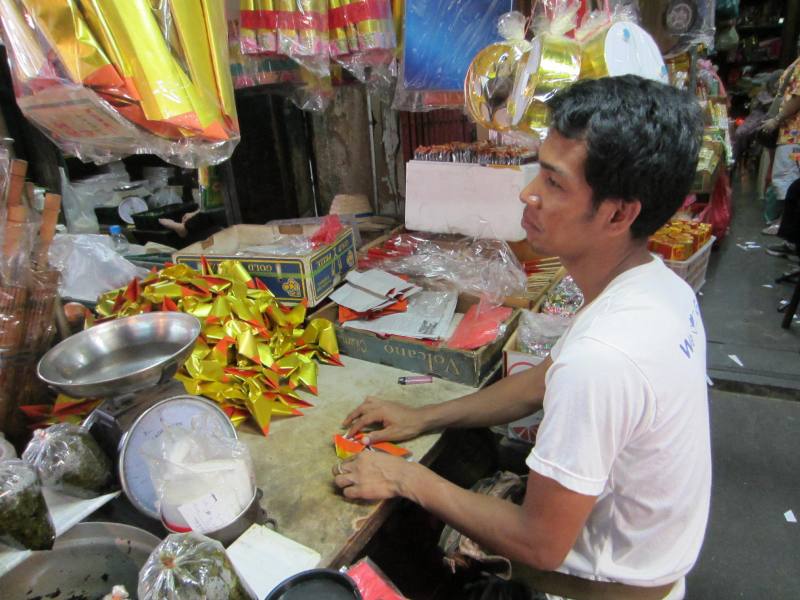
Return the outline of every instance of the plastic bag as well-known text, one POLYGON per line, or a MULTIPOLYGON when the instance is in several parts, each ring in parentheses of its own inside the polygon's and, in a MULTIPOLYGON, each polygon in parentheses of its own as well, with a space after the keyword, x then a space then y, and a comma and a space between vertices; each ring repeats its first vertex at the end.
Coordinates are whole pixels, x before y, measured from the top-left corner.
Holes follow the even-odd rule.
POLYGON ((523 311, 518 328, 518 343, 521 351, 528 353, 543 359, 548 357, 552 348, 568 327, 571 320, 565 315, 542 313, 534 313, 530 311, 523 311))
POLYGON ((363 600, 406 600, 397 588, 386 576, 382 571, 369 557, 360 560, 347 570, 347 575, 355 582, 363 600))
POLYGON ((87 200, 87 196, 77 193, 76 189, 72 186, 67 176, 64 168, 59 168, 61 182, 62 198, 62 204, 67 227, 69 232, 74 234, 89 233, 99 233, 99 224, 94 210, 94 206, 87 200))
POLYGON ((692 0, 677 2, 653 2, 649 0, 639 0, 638 9, 643 27, 652 33, 662 54, 667 58, 686 52, 693 46, 704 44, 709 53, 713 50, 715 27, 715 0, 692 0))
POLYGON ((506 296, 524 295, 527 283, 527 277, 518 260, 506 242, 498 240, 459 237, 454 241, 426 238, 409 234, 403 234, 386 243, 389 250, 368 253, 371 265, 394 273, 407 275, 431 281, 441 281, 461 292, 468 293, 485 298, 495 304, 500 304, 506 296))
POLYGON ((24 114, 57 144, 64 153, 101 163, 131 154, 154 153, 168 162, 188 167, 220 163, 230 157, 240 137, 227 54, 227 28, 222 0, 203 2, 196 11, 191 3, 141 0, 94 0, 83 2, 45 2, 41 0, 11 0, 0 5, 0 16, 18 105, 24 114))
POLYGON ((172 427, 143 450, 158 499, 157 505, 163 522, 172 531, 193 531, 204 533, 220 529, 235 520, 252 502, 256 491, 252 461, 247 447, 240 441, 210 434, 205 427, 192 430, 179 427, 172 427), (201 519, 195 514, 197 505, 213 495, 215 499, 212 516, 206 515, 201 519))
POLYGON ((35 469, 20 460, 13 459, 0 462, 0 542, 33 550, 46 550, 51 549, 55 539, 55 531, 42 493, 40 480, 35 469))
POLYGON ((104 235, 79 235, 57 234, 54 239, 49 250, 50 265, 62 274, 59 292, 62 297, 94 303, 102 293, 127 285, 132 279, 145 277, 148 271, 133 264, 114 251, 109 237, 104 235))
POLYGON ((583 294, 571 276, 566 276, 563 280, 550 291, 547 295, 541 309, 542 313, 567 317, 571 317, 582 307, 584 300, 583 294))
POLYGON ((509 1, 502 0, 407 0, 404 24, 404 44, 402 61, 393 106, 396 110, 420 112, 448 107, 463 108, 464 96, 463 90, 465 76, 472 60, 481 49, 502 39, 497 30, 498 19, 509 10, 509 1))
POLYGON ((92 497, 106 491, 112 479, 111 462, 88 431, 77 425, 66 423, 60 423, 47 428, 35 430, 32 438, 22 455, 22 459, 36 469, 44 486, 71 495, 83 497, 92 497))
POLYGON ((539 11, 534 14, 534 30, 536 34, 522 60, 518 61, 508 105, 510 127, 517 131, 535 135, 540 139, 545 138, 549 122, 549 112, 545 103, 560 90, 576 82, 581 71, 581 45, 566 34, 575 29, 577 22, 577 3, 552 0, 538 5, 539 11))
POLYGON ((17 455, 16 450, 12 444, 6 439, 4 434, 0 431, 0 462, 6 460, 12 459, 16 459, 17 455))
POLYGON ((500 335, 504 333, 505 327, 504 323, 512 314, 512 309, 504 306, 496 306, 482 302, 471 307, 464 316, 453 334, 447 342, 449 348, 471 350, 482 347, 493 342, 500 335))
POLYGON ((723 170, 717 177, 710 199, 709 208, 709 212, 707 218, 712 227, 712 232, 719 242, 727 235, 729 230, 732 216, 732 192, 729 178, 726 171, 723 170))
POLYGON ((395 27, 389 0, 330 0, 329 20, 330 54, 333 60, 340 64, 362 82, 368 84, 374 91, 387 91, 394 86, 397 70, 395 57, 396 41, 395 27))
POLYGON ((240 24, 239 35, 242 54, 247 55, 274 54, 287 56, 319 77, 328 76, 330 72, 329 49, 329 31, 328 0, 240 0, 240 24))
POLYGON ((515 77, 519 67, 531 46, 525 39, 526 18, 520 12, 511 12, 503 15, 498 22, 498 29, 503 41, 487 46, 475 55, 466 74, 464 89, 467 112, 475 122, 488 129, 502 132, 510 129, 512 122, 512 111, 508 104, 515 89, 515 77))
POLYGON ((139 600, 252 600, 250 594, 246 591, 237 574, 221 543, 196 533, 170 534, 154 550, 140 571, 137 592, 139 600))

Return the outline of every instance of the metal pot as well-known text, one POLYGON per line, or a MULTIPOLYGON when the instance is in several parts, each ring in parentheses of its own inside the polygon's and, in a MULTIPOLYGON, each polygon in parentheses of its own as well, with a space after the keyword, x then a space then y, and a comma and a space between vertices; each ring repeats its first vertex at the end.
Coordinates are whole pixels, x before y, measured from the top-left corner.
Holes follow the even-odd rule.
POLYGON ((58 391, 75 398, 107 398, 137 392, 170 380, 190 354, 201 329, 199 320, 191 315, 175 312, 153 312, 120 319, 101 324, 67 338, 45 354, 38 364, 37 373, 41 380, 58 391))
MULTIPOLYGON (((248 506, 234 519, 230 523, 219 529, 208 532, 203 532, 203 535, 220 542, 226 547, 233 543, 248 529, 254 524, 258 524, 263 525, 269 523, 274 525, 275 521, 267 516, 266 512, 260 507, 260 500, 263 495, 262 491, 257 487, 253 498, 248 506)), ((167 530, 173 533, 184 533, 192 530, 188 529, 174 529, 162 517, 162 523, 167 530)))
POLYGON ((92 522, 81 522, 57 539, 52 550, 33 553, 30 557, 0 578, 0 597, 9 599, 24 600, 36 598, 85 598, 89 600, 98 600, 110 592, 113 585, 124 585, 132 597, 136 596, 139 571, 160 541, 156 536, 135 527, 114 523, 92 522))

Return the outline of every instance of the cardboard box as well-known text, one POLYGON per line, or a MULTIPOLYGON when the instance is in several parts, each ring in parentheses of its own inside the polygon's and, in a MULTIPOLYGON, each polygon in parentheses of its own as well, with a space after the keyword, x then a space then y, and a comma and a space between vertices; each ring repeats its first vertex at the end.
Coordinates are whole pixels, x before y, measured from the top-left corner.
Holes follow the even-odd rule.
POLYGON ((200 269, 200 258, 204 255, 212 267, 226 260, 239 260, 252 276, 260 278, 278 300, 284 303, 297 303, 306 298, 310 307, 316 306, 326 298, 343 279, 347 272, 355 266, 356 259, 354 235, 352 228, 345 228, 333 244, 322 247, 310 254, 299 256, 239 257, 235 255, 241 247, 263 245, 282 235, 311 235, 317 230, 317 226, 310 225, 284 227, 263 225, 236 225, 220 232, 203 241, 191 245, 173 254, 173 262, 180 264, 186 264, 196 269, 200 269))
POLYGON ((367 361, 386 365, 416 373, 429 374, 452 381, 474 387, 481 387, 493 374, 501 360, 502 348, 515 329, 520 315, 520 310, 514 310, 511 316, 506 322, 506 331, 492 343, 473 351, 452 349, 445 346, 433 347, 419 340, 392 336, 382 337, 367 331, 340 327, 337 323, 338 305, 330 303, 315 313, 311 318, 326 318, 334 322, 340 351, 346 355, 367 361))
MULTIPOLYGON (((503 348, 503 373, 505 377, 524 371, 539 364, 545 360, 519 350, 518 341, 518 332, 514 331, 507 341, 503 348)), ((507 434, 509 438, 533 444, 536 438, 536 434, 544 416, 543 409, 530 415, 507 424, 507 434)))
POLYGON ((537 175, 540 168, 538 163, 519 166, 502 167, 412 160, 406 166, 406 185, 405 225, 410 230, 444 233, 458 233, 470 236, 517 241, 526 238, 521 222, 524 206, 519 199, 519 194, 537 175))

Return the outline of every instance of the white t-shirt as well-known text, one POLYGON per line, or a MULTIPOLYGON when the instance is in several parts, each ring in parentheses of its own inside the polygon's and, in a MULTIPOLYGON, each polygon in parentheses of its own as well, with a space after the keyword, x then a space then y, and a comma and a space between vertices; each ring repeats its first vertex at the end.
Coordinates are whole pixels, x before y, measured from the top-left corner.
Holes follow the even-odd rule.
POLYGON ((559 570, 585 578, 655 586, 679 580, 692 568, 700 551, 708 519, 711 478, 711 462, 706 369, 706 339, 696 298, 688 285, 668 269, 659 258, 629 270, 614 279, 592 303, 583 308, 551 352, 553 364, 547 372, 544 415, 535 446, 526 462, 530 469, 578 493, 599 497, 580 535, 559 570))

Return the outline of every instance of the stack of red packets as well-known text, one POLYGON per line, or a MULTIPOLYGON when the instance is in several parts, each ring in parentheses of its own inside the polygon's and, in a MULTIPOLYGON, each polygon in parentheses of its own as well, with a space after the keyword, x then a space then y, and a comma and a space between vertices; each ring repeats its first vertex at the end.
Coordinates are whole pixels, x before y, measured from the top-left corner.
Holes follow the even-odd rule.
POLYGON ((408 298, 421 291, 420 287, 379 269, 374 269, 364 272, 350 271, 346 277, 346 283, 331 295, 331 299, 339 305, 339 323, 356 320, 373 320, 389 314, 405 312, 408 308, 408 298))

